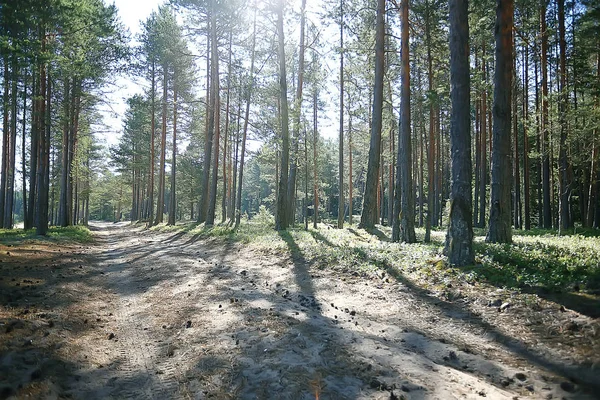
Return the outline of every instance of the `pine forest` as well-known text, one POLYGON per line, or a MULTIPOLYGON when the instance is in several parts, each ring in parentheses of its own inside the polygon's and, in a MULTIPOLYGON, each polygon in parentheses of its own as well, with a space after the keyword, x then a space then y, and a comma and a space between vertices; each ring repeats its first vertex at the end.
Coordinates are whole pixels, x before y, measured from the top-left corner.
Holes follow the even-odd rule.
POLYGON ((385 399, 532 398, 597 399, 600 393, 600 0, 147 0, 0 0, 0 102, 2 135, 0 169, 0 399, 49 398, 222 399, 385 399))

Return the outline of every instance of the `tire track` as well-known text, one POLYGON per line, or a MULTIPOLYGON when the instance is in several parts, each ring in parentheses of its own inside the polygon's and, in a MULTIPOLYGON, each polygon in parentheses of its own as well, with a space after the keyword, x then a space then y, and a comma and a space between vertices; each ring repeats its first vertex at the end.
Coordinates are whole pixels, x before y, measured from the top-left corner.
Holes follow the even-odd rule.
POLYGON ((117 254, 126 254, 130 260, 143 255, 152 244, 139 250, 132 243, 137 239, 128 237, 129 231, 111 229, 107 232, 102 232, 102 250, 100 254, 105 260, 100 266, 106 273, 106 285, 118 298, 114 309, 115 325, 115 348, 113 349, 116 369, 109 380, 113 387, 110 394, 115 398, 124 399, 178 399, 183 397, 179 392, 180 372, 176 363, 171 357, 173 354, 166 334, 157 329, 151 313, 147 312, 148 304, 145 292, 134 275, 141 263, 136 263, 135 267, 119 258, 117 254))

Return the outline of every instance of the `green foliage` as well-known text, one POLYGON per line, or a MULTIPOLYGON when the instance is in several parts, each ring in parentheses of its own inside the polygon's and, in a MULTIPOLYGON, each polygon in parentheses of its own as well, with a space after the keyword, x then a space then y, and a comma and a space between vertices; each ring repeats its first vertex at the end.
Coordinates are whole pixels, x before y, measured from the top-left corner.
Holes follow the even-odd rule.
POLYGON ((106 169, 101 176, 93 184, 93 189, 90 196, 90 219, 94 220, 113 221, 119 219, 116 213, 119 208, 123 211, 128 210, 131 205, 131 201, 130 194, 126 194, 126 186, 124 180, 124 176, 116 175, 106 169))
POLYGON ((260 205, 258 213, 254 216, 253 220, 257 225, 261 225, 267 227, 273 227, 275 222, 275 219, 272 213, 263 205, 260 205))
POLYGON ((519 235, 514 237, 514 245, 510 246, 504 245, 479 243, 475 246, 479 253, 483 254, 481 268, 476 268, 472 271, 478 279, 483 279, 495 285, 512 288, 539 287, 556 290, 565 289, 572 285, 580 285, 582 289, 596 290, 600 289, 600 267, 598 263, 600 256, 600 240, 596 237, 587 237, 579 234, 559 237, 545 233, 536 235, 531 233, 527 235, 519 235))
POLYGON ((81 243, 87 243, 93 241, 93 236, 88 228, 83 226, 72 226, 68 227, 53 227, 48 230, 47 236, 37 236, 35 229, 26 230, 22 229, 0 229, 0 242, 5 243, 17 242, 25 240, 46 241, 51 240, 49 241, 64 243, 72 242, 81 243))
MULTIPOLYGON (((346 229, 332 229, 328 224, 319 224, 319 229, 291 229, 281 234, 272 229, 272 215, 262 206, 259 218, 244 221, 236 231, 225 225, 209 229, 193 224, 189 226, 180 225, 179 229, 202 238, 217 238, 250 244, 263 251, 303 258, 319 268, 339 270, 364 276, 379 275, 383 272, 401 281, 408 278, 421 280, 425 286, 433 287, 450 279, 466 282, 520 290, 528 288, 556 291, 569 290, 577 286, 582 290, 594 292, 600 290, 600 237, 577 235, 559 237, 547 231, 524 234, 514 232, 514 245, 491 244, 485 243, 483 235, 477 236, 475 245, 477 252, 482 255, 476 265, 460 268, 451 268, 445 262, 442 253, 445 231, 432 231, 432 243, 401 244, 389 242, 390 230, 382 226, 370 233, 353 227, 346 229)), ((425 230, 417 229, 417 236, 422 237, 425 230)))

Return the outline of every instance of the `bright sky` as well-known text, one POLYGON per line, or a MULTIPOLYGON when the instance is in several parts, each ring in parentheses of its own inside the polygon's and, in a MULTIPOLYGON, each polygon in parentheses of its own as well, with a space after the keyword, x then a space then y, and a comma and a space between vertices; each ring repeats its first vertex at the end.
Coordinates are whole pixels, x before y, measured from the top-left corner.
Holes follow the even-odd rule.
MULTIPOLYGON (((137 93, 141 93, 142 89, 137 82, 133 82, 129 77, 118 77, 114 82, 112 93, 107 96, 107 106, 104 107, 104 118, 107 128, 100 128, 103 132, 98 134, 98 137, 103 138, 107 144, 112 145, 116 144, 121 134, 123 123, 122 119, 126 110, 126 99, 137 93)), ((146 20, 153 10, 157 10, 158 6, 166 2, 166 0, 106 0, 108 3, 113 2, 118 9, 119 16, 122 22, 130 32, 132 39, 140 30, 140 22, 146 20)), ((331 137, 335 136, 335 129, 331 130, 329 126, 334 126, 333 122, 337 117, 335 113, 320 123, 321 129, 321 134, 327 137, 331 137)), ((318 10, 322 5, 322 0, 309 0, 307 3, 307 12, 318 10)), ((299 10, 300 6, 301 0, 295 0, 292 2, 294 9, 299 10)), ((296 36, 288 40, 297 41, 296 36)))
POLYGON ((146 20, 152 11, 158 9, 158 6, 164 2, 164 0, 112 0, 118 9, 121 20, 134 36, 139 32, 140 22, 146 20))
MULTIPOLYGON (((116 144, 120 135, 122 127, 122 118, 126 109, 125 99, 142 90, 137 85, 128 79, 123 77, 116 80, 117 89, 107 97, 110 105, 105 112, 105 122, 108 126, 108 131, 99 136, 104 138, 108 144, 116 144)), ((119 15, 122 22, 127 28, 133 38, 140 30, 140 22, 146 20, 153 10, 157 10, 159 5, 166 0, 112 0, 118 9, 119 15)))

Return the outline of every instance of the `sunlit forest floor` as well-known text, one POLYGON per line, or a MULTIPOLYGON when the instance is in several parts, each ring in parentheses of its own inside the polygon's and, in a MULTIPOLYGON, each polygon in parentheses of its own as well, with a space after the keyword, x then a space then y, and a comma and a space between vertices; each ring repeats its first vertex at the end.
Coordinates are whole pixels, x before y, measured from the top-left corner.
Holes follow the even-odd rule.
POLYGON ((237 232, 225 225, 208 229, 190 222, 146 229, 144 225, 93 223, 90 232, 81 228, 55 229, 44 241, 25 231, 0 231, 0 399, 8 398, 303 399, 347 399, 558 398, 577 399, 600 398, 600 239, 587 230, 558 238, 553 232, 515 232, 513 246, 485 244, 483 231, 476 231, 477 264, 464 268, 449 268, 442 254, 445 232, 433 231, 431 244, 422 243, 424 231, 418 231, 419 244, 391 244, 389 228, 381 227, 369 233, 354 226, 339 230, 325 222, 305 230, 300 227, 276 233, 266 212, 243 222, 237 232))

